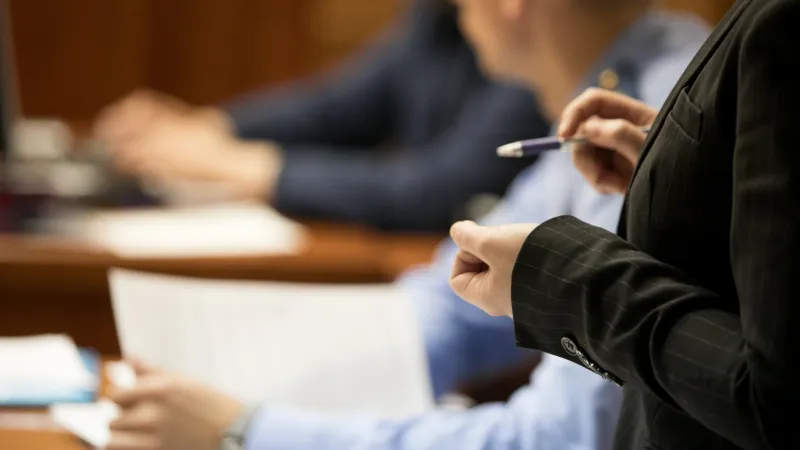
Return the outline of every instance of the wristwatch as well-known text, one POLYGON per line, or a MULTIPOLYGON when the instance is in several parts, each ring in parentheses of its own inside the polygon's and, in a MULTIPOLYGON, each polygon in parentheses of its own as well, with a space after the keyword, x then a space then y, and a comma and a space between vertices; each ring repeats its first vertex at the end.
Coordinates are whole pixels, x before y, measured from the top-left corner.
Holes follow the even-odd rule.
POLYGON ((248 427, 253 417, 257 411, 257 408, 246 408, 244 412, 226 429, 221 440, 219 450, 243 450, 248 427))

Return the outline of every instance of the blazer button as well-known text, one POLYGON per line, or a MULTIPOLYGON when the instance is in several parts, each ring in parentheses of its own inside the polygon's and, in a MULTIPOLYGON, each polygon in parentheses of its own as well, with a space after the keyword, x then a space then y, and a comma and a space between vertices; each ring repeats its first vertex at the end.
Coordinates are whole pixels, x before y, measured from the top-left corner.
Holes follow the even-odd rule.
POLYGON ((611 382, 621 387, 624 384, 617 377, 602 369, 595 363, 587 358, 583 351, 579 349, 573 340, 564 336, 561 340, 562 346, 566 352, 569 355, 577 358, 579 362, 591 371, 600 376, 607 381, 611 382))
POLYGON ((576 356, 578 352, 576 344, 570 339, 566 337, 565 337, 560 340, 562 341, 561 342, 562 346, 567 353, 572 356, 576 356))

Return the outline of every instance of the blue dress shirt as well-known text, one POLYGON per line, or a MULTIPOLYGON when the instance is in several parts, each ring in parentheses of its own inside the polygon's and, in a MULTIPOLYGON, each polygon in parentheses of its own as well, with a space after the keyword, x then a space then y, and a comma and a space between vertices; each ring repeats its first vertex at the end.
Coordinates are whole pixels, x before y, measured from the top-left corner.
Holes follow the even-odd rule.
MULTIPOLYGON (((267 406, 259 411, 251 424, 246 441, 246 450, 301 449, 328 450, 356 450, 453 449, 463 450, 516 449, 604 450, 610 447, 620 403, 621 389, 571 362, 547 355, 532 375, 532 383, 518 391, 507 403, 489 404, 463 412, 435 411, 405 420, 382 420, 366 416, 322 415, 291 408, 267 406)), ((448 277, 456 248, 449 241, 442 244, 435 263, 429 267, 410 273, 400 281, 417 311, 426 347, 432 382, 437 395, 451 390, 457 381, 478 373, 518 362, 523 354, 514 344, 513 322, 509 319, 490 317, 456 297, 449 288, 448 277)), ((643 17, 621 35, 592 73, 592 79, 604 68, 615 67, 620 77, 620 90, 659 107, 707 35, 709 28, 693 19, 654 13, 643 17)), ((505 200, 482 223, 489 224, 540 222, 557 215, 570 214, 590 223, 612 230, 616 228, 622 202, 622 197, 600 195, 585 183, 566 153, 550 153, 515 179, 505 200)))

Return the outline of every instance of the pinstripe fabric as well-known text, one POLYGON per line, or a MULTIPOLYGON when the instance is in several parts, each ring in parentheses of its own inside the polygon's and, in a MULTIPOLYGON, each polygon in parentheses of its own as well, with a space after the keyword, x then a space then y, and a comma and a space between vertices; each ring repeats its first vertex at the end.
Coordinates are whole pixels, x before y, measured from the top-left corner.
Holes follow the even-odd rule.
POLYGON ((798 343, 792 331, 800 310, 800 264, 793 261, 800 253, 800 146, 795 145, 800 103, 800 35, 793 28, 800 26, 800 0, 740 0, 700 52, 672 93, 654 126, 633 180, 621 228, 624 239, 570 217, 557 217, 541 225, 530 235, 517 260, 511 286, 517 343, 582 363, 562 340, 568 338, 589 361, 623 381, 625 397, 615 445, 619 449, 800 449, 800 433, 794 431, 790 413, 800 400, 798 343))

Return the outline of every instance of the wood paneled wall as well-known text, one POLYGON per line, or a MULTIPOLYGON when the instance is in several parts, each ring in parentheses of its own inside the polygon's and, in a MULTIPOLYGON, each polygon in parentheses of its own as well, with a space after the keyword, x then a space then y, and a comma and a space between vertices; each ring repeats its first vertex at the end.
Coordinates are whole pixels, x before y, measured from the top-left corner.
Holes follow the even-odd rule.
MULTIPOLYGON (((258 87, 277 83, 319 71, 360 46, 395 17, 405 0, 10 0, 23 108, 27 115, 64 117, 75 120, 89 120, 99 108, 137 87, 146 86, 171 93, 194 103, 218 102, 258 87)), ((660 0, 667 7, 695 11, 715 23, 734 0, 660 0)))
POLYGON ((217 102, 254 88, 295 78, 317 71, 363 44, 395 17, 400 0, 14 0, 10 1, 23 109, 27 115, 61 116, 80 120, 89 118, 102 106, 136 87, 147 86, 168 92, 196 103, 217 102))

